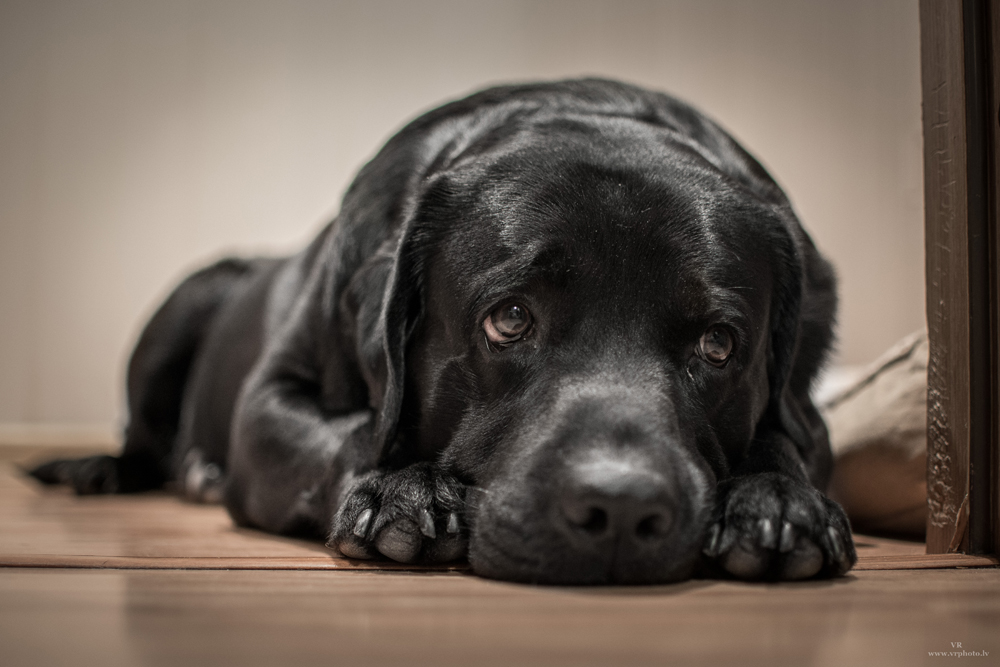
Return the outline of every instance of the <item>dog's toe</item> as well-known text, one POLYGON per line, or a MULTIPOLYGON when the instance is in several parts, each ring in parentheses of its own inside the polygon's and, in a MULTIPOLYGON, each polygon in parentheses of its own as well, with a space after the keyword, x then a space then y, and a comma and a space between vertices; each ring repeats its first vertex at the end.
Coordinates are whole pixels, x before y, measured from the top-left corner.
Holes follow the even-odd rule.
POLYGON ((722 563, 724 568, 734 576, 744 579, 757 579, 763 577, 768 565, 768 560, 765 554, 758 549, 744 547, 738 544, 726 553, 722 563))
POLYGON ((779 578, 785 580, 797 580, 810 578, 818 574, 822 568, 824 563, 823 552, 810 539, 802 537, 798 539, 796 545, 791 552, 784 557, 781 564, 781 573, 779 578))
POLYGON ((376 548, 384 556, 398 562, 407 563, 415 562, 419 558, 423 540, 423 536, 419 527, 408 519, 399 519, 382 529, 375 541, 376 548))
POLYGON ((343 540, 336 544, 327 546, 334 546, 345 556, 349 558, 366 560, 374 557, 370 552, 359 540, 343 540))

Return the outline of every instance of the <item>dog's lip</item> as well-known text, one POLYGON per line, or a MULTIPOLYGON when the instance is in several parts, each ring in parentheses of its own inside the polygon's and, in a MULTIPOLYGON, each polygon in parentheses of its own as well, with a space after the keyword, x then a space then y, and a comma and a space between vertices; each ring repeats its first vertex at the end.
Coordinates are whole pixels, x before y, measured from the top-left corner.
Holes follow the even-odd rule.
MULTIPOLYGON (((537 573, 545 570, 545 560, 512 550, 502 535, 499 539, 473 531, 470 541, 469 561, 474 571, 478 574, 484 573, 477 571, 476 563, 479 559, 476 552, 484 550, 488 553, 488 559, 493 565, 499 561, 500 568, 509 573, 512 565, 513 569, 528 576, 518 577, 519 580, 530 581, 535 581, 537 577, 531 577, 530 573, 537 573)), ((510 574, 495 577, 501 579, 511 579, 510 574)))
POLYGON ((596 568, 586 574, 590 576, 572 578, 552 576, 566 570, 565 566, 549 566, 544 559, 533 559, 513 552, 495 541, 482 539, 477 549, 490 552, 487 558, 488 564, 485 568, 482 563, 483 556, 470 555, 470 563, 474 572, 478 575, 501 580, 538 584, 561 585, 597 585, 611 583, 610 576, 611 572, 609 567, 596 568))
POLYGON ((700 557, 700 550, 694 549, 688 557, 678 559, 670 569, 655 571, 651 567, 647 576, 634 576, 628 572, 634 564, 617 556, 616 549, 609 558, 598 560, 580 559, 575 563, 584 567, 574 567, 570 564, 548 566, 544 559, 535 559, 513 552, 500 542, 483 537, 478 540, 477 551, 487 550, 489 565, 484 568, 481 563, 482 555, 470 554, 470 564, 477 575, 503 580, 545 585, 565 586, 626 585, 651 585, 675 583, 689 578, 700 557), (567 576, 569 571, 573 571, 573 575, 567 576))
MULTIPOLYGON (((562 536, 551 545, 537 544, 538 553, 532 554, 532 540, 527 538, 522 524, 499 517, 488 518, 489 530, 483 532, 481 516, 471 529, 469 560, 473 570, 478 575, 504 580, 538 584, 571 586, 608 585, 646 585, 671 583, 689 578, 700 556, 701 537, 691 540, 691 547, 687 553, 663 555, 673 561, 669 568, 658 568, 664 561, 654 553, 631 554, 616 547, 601 553, 602 549, 586 550, 565 542, 565 536, 560 532, 552 534, 562 536), (546 559, 547 554, 560 547, 568 550, 564 555, 546 559), (633 576, 629 571, 636 568, 648 570, 646 576, 633 576), (565 576, 572 571, 575 576, 565 576)), ((668 544, 673 547, 678 541, 672 540, 668 544)), ((617 536, 616 542, 624 538, 617 536)))

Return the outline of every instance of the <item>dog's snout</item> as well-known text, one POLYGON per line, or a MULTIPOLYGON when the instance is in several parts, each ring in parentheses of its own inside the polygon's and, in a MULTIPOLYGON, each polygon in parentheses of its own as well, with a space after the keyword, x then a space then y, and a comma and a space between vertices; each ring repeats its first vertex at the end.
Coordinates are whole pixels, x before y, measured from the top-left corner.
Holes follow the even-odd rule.
POLYGON ((576 466, 569 470, 568 479, 560 494, 558 520, 579 539, 597 542, 606 540, 611 541, 644 542, 660 540, 667 536, 673 523, 673 515, 670 502, 671 493, 667 480, 663 476, 629 463, 605 459, 576 466))

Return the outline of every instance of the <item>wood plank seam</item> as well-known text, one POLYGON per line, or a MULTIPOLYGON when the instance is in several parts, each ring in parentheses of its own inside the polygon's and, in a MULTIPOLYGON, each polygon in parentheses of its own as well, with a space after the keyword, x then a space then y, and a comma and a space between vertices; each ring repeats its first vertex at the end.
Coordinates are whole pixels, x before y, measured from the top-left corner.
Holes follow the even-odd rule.
MULTIPOLYGON (((279 558, 191 557, 126 557, 39 555, 0 555, 0 568, 23 568, 197 570, 323 570, 445 573, 454 572, 467 572, 470 568, 464 563, 436 566, 414 566, 401 563, 372 562, 323 557, 279 558)), ((917 554, 913 555, 882 555, 860 556, 855 570, 888 570, 941 569, 959 567, 1000 567, 1000 561, 997 557, 960 554, 917 554)))

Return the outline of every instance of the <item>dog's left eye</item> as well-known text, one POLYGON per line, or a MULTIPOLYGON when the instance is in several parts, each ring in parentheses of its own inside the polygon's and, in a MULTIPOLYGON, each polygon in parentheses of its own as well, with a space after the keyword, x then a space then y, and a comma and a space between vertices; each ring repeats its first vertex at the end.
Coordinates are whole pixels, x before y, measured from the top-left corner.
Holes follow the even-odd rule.
POLYGON ((525 335, 530 328, 532 320, 530 313, 524 306, 516 303, 508 303, 496 309, 484 320, 483 327, 488 342, 495 345, 504 346, 519 340, 525 335))
POLYGON ((715 366, 723 366, 728 360, 732 353, 733 347, 733 338, 730 332, 724 327, 716 325, 709 328, 702 336, 699 341, 698 348, 699 356, 715 366))

